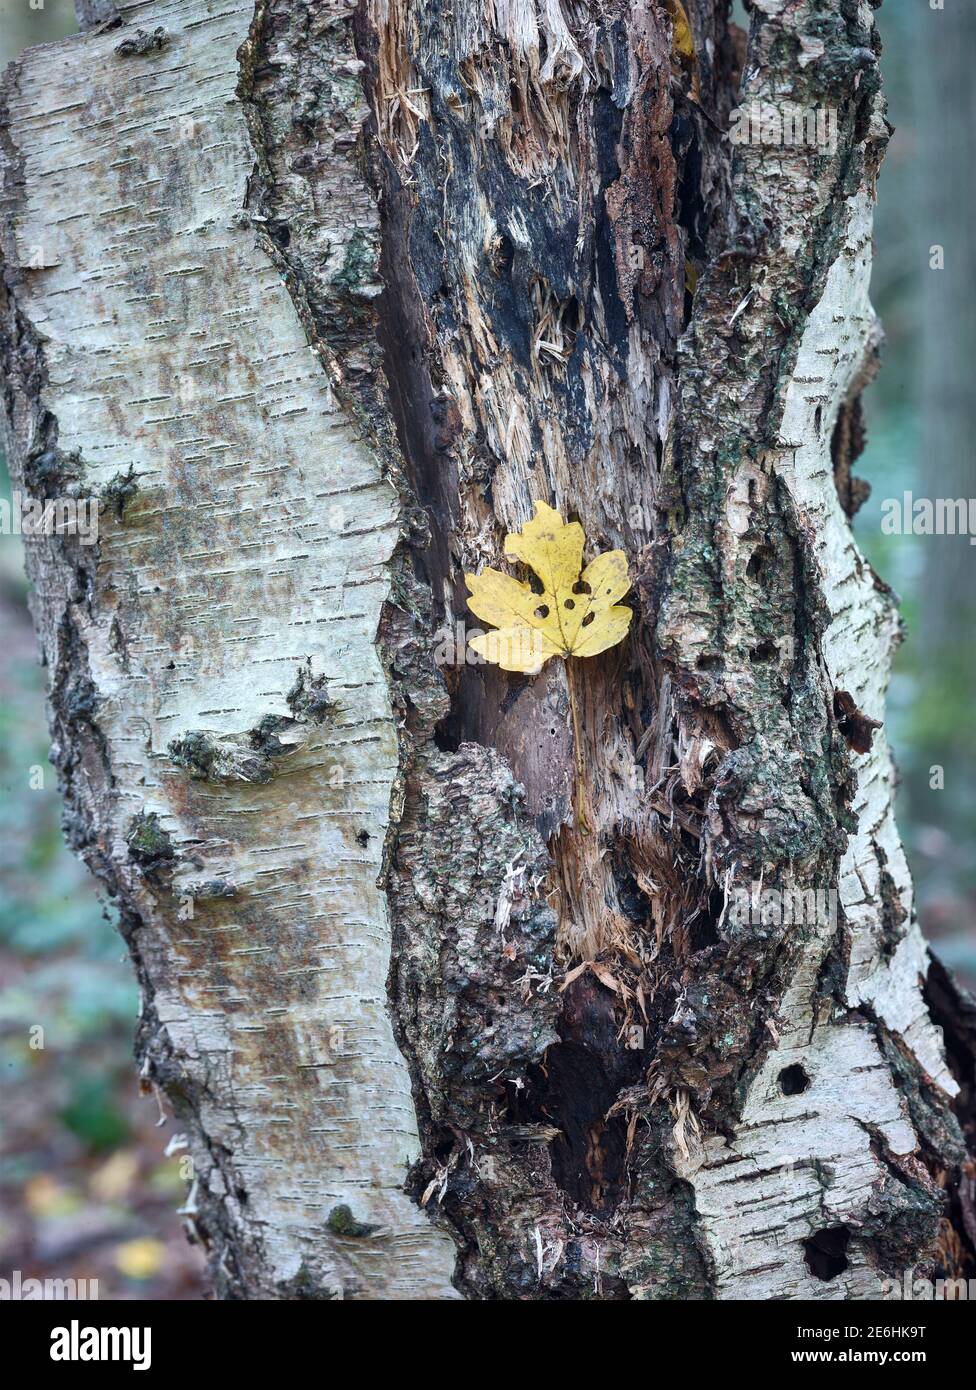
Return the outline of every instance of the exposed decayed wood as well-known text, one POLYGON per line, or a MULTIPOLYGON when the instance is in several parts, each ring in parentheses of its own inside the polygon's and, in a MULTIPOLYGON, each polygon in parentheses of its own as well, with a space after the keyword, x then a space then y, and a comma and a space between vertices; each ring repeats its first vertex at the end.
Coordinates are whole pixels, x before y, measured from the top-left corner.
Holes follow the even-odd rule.
POLYGON ((947 981, 922 989, 929 963, 892 814, 892 764, 881 724, 897 611, 849 531, 850 477, 831 455, 840 420, 870 376, 878 333, 868 299, 871 201, 886 134, 871 6, 829 0, 755 0, 748 49, 718 0, 685 1, 694 45, 675 44, 671 3, 551 0, 227 0, 145 0, 120 5, 121 24, 27 53, 7 72, 2 119, 5 231, 1 339, 7 445, 28 490, 102 497, 98 548, 40 539, 28 553, 69 837, 115 897, 143 991, 138 1060, 187 1133, 196 1173, 185 1211, 225 1296, 303 1298, 856 1298, 876 1295, 879 1278, 967 1249, 959 1068, 973 1035, 947 981), (564 662, 523 678, 471 660, 463 572, 505 567, 503 538, 529 520, 536 498, 582 523, 592 555, 620 547, 630 559, 634 618, 626 641, 574 670, 576 741, 564 662), (734 106, 756 99, 836 110, 836 148, 732 148, 722 135, 734 106), (835 895, 836 911, 794 924, 735 914, 736 895, 758 887, 835 895), (577 743, 586 783, 573 800, 577 743))

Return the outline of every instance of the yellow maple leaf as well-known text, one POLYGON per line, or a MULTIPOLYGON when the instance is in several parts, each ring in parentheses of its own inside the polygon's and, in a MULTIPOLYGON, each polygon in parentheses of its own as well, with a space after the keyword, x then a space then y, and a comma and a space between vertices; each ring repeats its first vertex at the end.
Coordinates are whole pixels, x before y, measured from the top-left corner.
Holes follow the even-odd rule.
POLYGON ((485 659, 510 671, 535 675, 552 655, 591 657, 619 643, 627 633, 633 611, 617 603, 630 589, 626 558, 620 549, 603 553, 582 569, 585 534, 579 522, 565 523, 557 511, 541 501, 534 502, 535 516, 521 531, 507 535, 503 553, 530 566, 543 586, 542 594, 533 592, 529 584, 489 567, 479 575, 466 574, 469 609, 495 630, 468 639, 471 647, 485 659))
MULTIPOLYGON (((532 569, 543 587, 537 594, 529 584, 489 567, 479 575, 466 574, 469 609, 494 629, 469 639, 469 645, 481 656, 506 670, 535 675, 551 656, 592 657, 620 642, 628 631, 633 611, 617 602, 631 589, 623 550, 604 552, 582 570, 585 535, 579 522, 565 523, 559 513, 542 501, 534 501, 535 517, 519 532, 508 534, 505 541, 504 555, 520 560, 532 569)), ((577 822, 582 833, 589 831, 585 811, 585 772, 579 715, 573 678, 566 671, 574 735, 577 822)))

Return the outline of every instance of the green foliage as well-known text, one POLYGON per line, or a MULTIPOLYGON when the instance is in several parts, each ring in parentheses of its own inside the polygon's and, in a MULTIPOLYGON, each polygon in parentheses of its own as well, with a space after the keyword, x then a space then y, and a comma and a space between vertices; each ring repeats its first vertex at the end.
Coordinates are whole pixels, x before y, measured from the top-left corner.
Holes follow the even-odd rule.
POLYGON ((103 1076, 81 1074, 75 1081, 69 1103, 63 1109, 60 1117, 66 1128, 92 1150, 106 1153, 122 1144, 129 1138, 129 1127, 124 1114, 113 1098, 111 1082, 103 1076))

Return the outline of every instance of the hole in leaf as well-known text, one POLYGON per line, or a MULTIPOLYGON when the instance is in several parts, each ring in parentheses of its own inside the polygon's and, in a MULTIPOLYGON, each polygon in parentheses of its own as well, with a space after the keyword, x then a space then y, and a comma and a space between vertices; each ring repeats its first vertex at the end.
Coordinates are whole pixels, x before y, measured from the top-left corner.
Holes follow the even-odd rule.
POLYGON ((585 627, 594 621, 595 615, 593 612, 589 612, 582 621, 581 626, 585 627))
POLYGON ((810 1085, 810 1077, 801 1064, 794 1064, 785 1068, 780 1072, 778 1080, 782 1091, 784 1095, 794 1095, 803 1093, 810 1085))
POLYGON ((546 619, 549 615, 549 609, 547 605, 541 605, 534 611, 534 617, 541 619, 546 619))
POLYGON ((572 592, 575 594, 591 594, 592 592, 591 586, 580 578, 573 586, 572 592))
POLYGON ((802 1242, 804 1249, 804 1257, 808 1267, 814 1276, 823 1281, 833 1280, 850 1266, 846 1253, 850 1237, 850 1230, 845 1224, 833 1227, 824 1228, 802 1242))
POLYGON ((567 598, 564 602, 564 608, 571 610, 575 608, 575 602, 572 598, 567 598))

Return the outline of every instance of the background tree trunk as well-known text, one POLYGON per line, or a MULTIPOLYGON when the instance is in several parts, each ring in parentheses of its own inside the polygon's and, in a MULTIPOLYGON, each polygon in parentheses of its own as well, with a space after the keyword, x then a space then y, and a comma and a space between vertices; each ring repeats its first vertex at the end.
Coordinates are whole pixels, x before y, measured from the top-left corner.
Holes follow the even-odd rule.
POLYGON ((99 546, 43 537, 28 548, 69 837, 114 897, 144 994, 137 1044, 141 1075, 173 1108, 195 1163, 185 1214, 226 1296, 304 1298, 873 1297, 886 1273, 965 1269, 976 1235, 963 1115, 971 1100, 972 1013, 926 956, 895 824, 882 705, 898 615, 849 532, 854 401, 871 374, 877 331, 867 296, 873 186, 886 139, 871 7, 848 0, 754 0, 748 47, 719 0, 689 3, 690 46, 675 3, 570 5, 554 0, 319 0, 138 0, 68 42, 30 50, 7 71, 2 128, 5 198, 3 337, 6 430, 14 473, 32 495, 101 498, 99 546), (538 498, 581 520, 593 551, 624 548, 634 581, 632 637, 578 671, 588 835, 573 808, 574 752, 564 664, 525 679, 465 661, 463 572, 499 563, 505 532, 522 528, 538 498), (837 111, 836 148, 731 147, 720 133, 753 99, 837 111), (736 889, 837 891, 840 910, 795 924, 733 913, 736 889))

